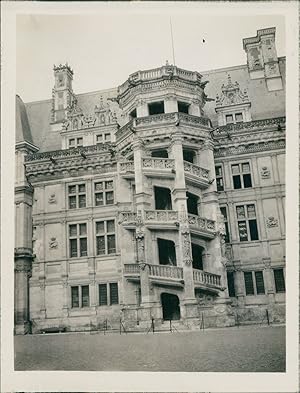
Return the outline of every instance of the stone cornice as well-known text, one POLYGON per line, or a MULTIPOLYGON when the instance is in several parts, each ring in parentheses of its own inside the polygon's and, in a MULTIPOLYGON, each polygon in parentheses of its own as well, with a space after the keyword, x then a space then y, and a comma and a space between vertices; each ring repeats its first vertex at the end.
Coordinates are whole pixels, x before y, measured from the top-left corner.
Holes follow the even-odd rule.
POLYGON ((285 149, 285 139, 280 139, 275 141, 273 140, 261 142, 258 141, 254 142, 248 141, 250 142, 242 144, 238 144, 235 146, 230 146, 216 147, 214 153, 215 158, 223 157, 232 155, 243 154, 256 153, 256 152, 276 150, 281 150, 285 149))

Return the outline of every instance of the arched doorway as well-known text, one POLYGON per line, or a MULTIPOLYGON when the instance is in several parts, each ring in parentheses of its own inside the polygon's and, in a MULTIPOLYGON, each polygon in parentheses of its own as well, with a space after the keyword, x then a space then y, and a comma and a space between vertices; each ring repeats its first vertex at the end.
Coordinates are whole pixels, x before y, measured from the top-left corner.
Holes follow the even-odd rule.
POLYGON ((161 299, 163 315, 163 319, 166 320, 180 320, 180 314, 179 299, 177 295, 170 294, 166 293, 162 293, 161 295, 161 299))

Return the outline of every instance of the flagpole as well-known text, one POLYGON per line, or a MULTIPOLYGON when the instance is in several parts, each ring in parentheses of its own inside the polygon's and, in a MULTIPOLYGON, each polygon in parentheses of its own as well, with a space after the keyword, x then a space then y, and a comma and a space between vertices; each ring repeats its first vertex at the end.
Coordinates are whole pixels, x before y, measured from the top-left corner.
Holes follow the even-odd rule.
POLYGON ((172 47, 173 59, 173 63, 175 67, 175 54, 174 49, 173 34, 172 25, 171 16, 170 19, 170 25, 171 37, 172 47))

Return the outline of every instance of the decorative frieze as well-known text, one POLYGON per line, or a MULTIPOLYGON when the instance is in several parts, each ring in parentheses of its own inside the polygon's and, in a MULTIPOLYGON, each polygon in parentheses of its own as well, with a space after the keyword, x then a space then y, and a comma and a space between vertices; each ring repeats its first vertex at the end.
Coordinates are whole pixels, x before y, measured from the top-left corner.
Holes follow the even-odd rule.
POLYGON ((177 211, 169 210, 152 210, 150 211, 145 211, 145 221, 148 222, 158 221, 159 222, 171 222, 178 221, 178 213, 177 211))
POLYGON ((201 230, 205 231, 210 232, 213 234, 215 234, 216 230, 216 222, 212 220, 201 217, 194 215, 188 214, 188 221, 190 226, 195 228, 201 230))
POLYGON ((157 158, 145 158, 142 160, 142 164, 143 168, 155 169, 160 169, 158 170, 165 169, 175 169, 175 160, 171 159, 157 158))
POLYGON ((276 126, 281 129, 277 131, 281 131, 283 126, 285 125, 286 119, 285 117, 278 117, 276 118, 272 118, 268 119, 258 120, 247 122, 242 122, 234 124, 231 123, 223 126, 218 127, 215 131, 214 129, 214 135, 216 136, 224 134, 226 135, 228 132, 233 133, 239 131, 239 132, 243 131, 256 130, 261 130, 266 128, 270 128, 276 126))

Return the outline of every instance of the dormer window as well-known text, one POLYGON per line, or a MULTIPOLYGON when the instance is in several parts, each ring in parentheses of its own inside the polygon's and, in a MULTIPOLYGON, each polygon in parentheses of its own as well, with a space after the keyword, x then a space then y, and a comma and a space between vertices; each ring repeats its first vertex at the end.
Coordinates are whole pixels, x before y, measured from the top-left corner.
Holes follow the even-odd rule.
POLYGON ((231 114, 227 115, 226 116, 226 124, 234 123, 233 122, 233 115, 231 114))
POLYGON ((152 115, 161 114, 165 113, 164 106, 164 102, 162 101, 157 102, 149 103, 148 106, 149 115, 152 115))
POLYGON ((187 104, 189 103, 183 102, 178 101, 178 112, 183 113, 184 113, 188 114, 189 112, 189 106, 191 105, 187 104))
POLYGON ((243 118, 243 113, 237 113, 233 114, 225 114, 226 124, 239 123, 244 121, 243 118))
POLYGON ((83 146, 83 138, 81 137, 77 137, 79 138, 73 138, 69 139, 69 148, 74 148, 78 147, 83 146))

